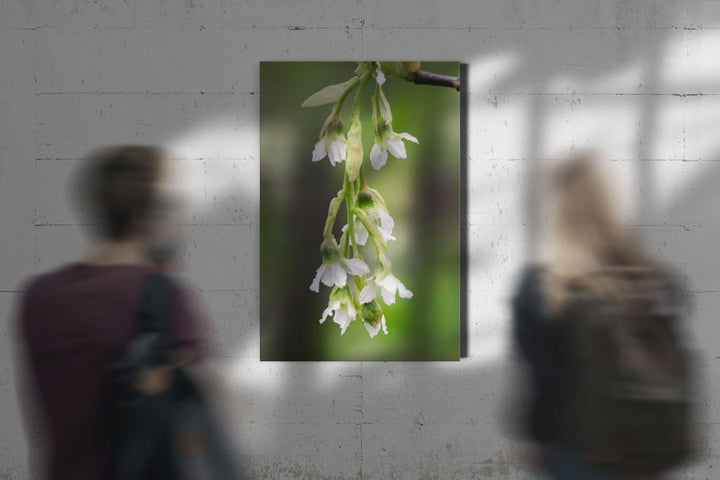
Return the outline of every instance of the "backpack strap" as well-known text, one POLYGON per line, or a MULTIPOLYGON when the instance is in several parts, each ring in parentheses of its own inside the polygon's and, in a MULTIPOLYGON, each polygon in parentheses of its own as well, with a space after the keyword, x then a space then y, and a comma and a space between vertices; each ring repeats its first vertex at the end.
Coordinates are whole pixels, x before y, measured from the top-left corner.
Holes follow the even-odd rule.
POLYGON ((169 317, 172 312, 172 308, 174 296, 174 286, 171 279, 165 274, 155 271, 153 271, 145 277, 139 304, 136 315, 138 322, 138 326, 137 330, 139 334, 155 332, 164 333, 169 335, 170 326, 169 317))

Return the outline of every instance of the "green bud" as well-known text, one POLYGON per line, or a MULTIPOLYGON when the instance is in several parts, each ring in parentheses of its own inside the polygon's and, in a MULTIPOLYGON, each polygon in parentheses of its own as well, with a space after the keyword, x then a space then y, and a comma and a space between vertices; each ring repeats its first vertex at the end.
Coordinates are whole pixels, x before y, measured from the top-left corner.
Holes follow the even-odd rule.
POLYGON ((336 301, 352 304, 352 294, 348 286, 339 287, 334 286, 329 297, 329 302, 330 304, 336 301))
POLYGON ((352 117, 347 139, 346 169, 350 183, 357 179, 363 158, 362 133, 362 127, 359 115, 352 117))
POLYGON ((379 303, 375 299, 371 302, 365 303, 361 305, 360 312, 362 319, 376 328, 380 324, 383 314, 382 308, 379 303))
POLYGON ((339 248, 336 241, 334 237, 330 236, 325 238, 320 247, 320 252, 324 263, 325 262, 330 262, 337 261, 340 257, 339 248))

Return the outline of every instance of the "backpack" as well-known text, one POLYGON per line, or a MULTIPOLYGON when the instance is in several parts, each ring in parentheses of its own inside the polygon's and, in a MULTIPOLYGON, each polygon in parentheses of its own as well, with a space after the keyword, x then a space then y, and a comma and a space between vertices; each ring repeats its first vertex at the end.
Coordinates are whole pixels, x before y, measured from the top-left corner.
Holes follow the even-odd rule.
POLYGON ((243 472, 202 391, 184 367, 175 368, 170 386, 159 394, 146 396, 134 389, 136 378, 142 368, 168 364, 172 347, 169 336, 169 321, 175 290, 172 280, 162 273, 153 272, 146 279, 137 313, 138 330, 122 357, 108 367, 106 392, 107 426, 111 438, 110 469, 106 478, 113 480, 188 480, 199 478, 210 480, 242 480, 243 472))
POLYGON ((569 373, 562 419, 563 437, 569 446, 576 449, 588 463, 610 473, 648 475, 663 472, 684 462, 693 453, 692 416, 691 373, 689 352, 682 345, 676 329, 681 316, 679 306, 673 303, 669 283, 660 275, 650 270, 627 267, 615 267, 603 270, 599 275, 608 275, 618 288, 619 298, 600 299, 581 286, 573 288, 560 322, 565 326, 569 373))

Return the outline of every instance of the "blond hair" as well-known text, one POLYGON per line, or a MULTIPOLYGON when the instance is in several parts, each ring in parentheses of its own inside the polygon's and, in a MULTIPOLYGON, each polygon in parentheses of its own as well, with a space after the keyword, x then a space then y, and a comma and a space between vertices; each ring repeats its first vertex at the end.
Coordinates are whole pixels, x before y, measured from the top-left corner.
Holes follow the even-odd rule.
POLYGON ((553 184, 554 202, 549 256, 543 277, 547 312, 551 317, 559 315, 566 302, 569 290, 575 287, 584 288, 603 298, 617 298, 621 287, 615 279, 600 273, 612 266, 645 268, 654 271, 658 270, 654 264, 624 233, 611 199, 606 182, 597 166, 595 156, 587 151, 572 156, 556 170, 553 184))

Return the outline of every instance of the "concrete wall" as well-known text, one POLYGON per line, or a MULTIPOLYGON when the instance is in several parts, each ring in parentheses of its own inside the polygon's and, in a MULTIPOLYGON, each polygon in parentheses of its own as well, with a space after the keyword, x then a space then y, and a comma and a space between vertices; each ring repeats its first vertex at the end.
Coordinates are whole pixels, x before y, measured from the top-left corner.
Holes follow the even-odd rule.
MULTIPOLYGON (((517 363, 508 350, 508 300, 519 270, 536 243, 525 212, 538 213, 528 199, 540 186, 534 180, 549 156, 573 146, 597 146, 607 152, 615 178, 634 193, 628 196, 633 226, 649 247, 686 272, 696 297, 696 314, 690 326, 699 344, 709 382, 706 420, 713 439, 720 437, 719 329, 715 324, 720 305, 717 204, 720 196, 720 138, 715 131, 720 115, 720 1, 520 0, 377 1, 161 0, 92 1, 76 0, 0 0, 0 318, 8 319, 21 279, 83 254, 84 235, 66 199, 68 176, 89 148, 110 143, 161 143, 184 153, 183 165, 196 174, 198 197, 185 248, 188 273, 211 320, 235 402, 231 424, 258 478, 416 479, 447 478, 525 479, 529 476, 508 433, 508 419, 503 414, 517 363), (468 358, 456 363, 259 363, 258 272, 259 60, 458 60, 469 64, 468 199, 468 358)), ((20 479, 28 476, 26 444, 18 412, 7 329, 3 329, 0 361, 0 478, 20 479)), ((716 478, 718 447, 715 441, 708 461, 678 472, 678 479, 716 478)))

